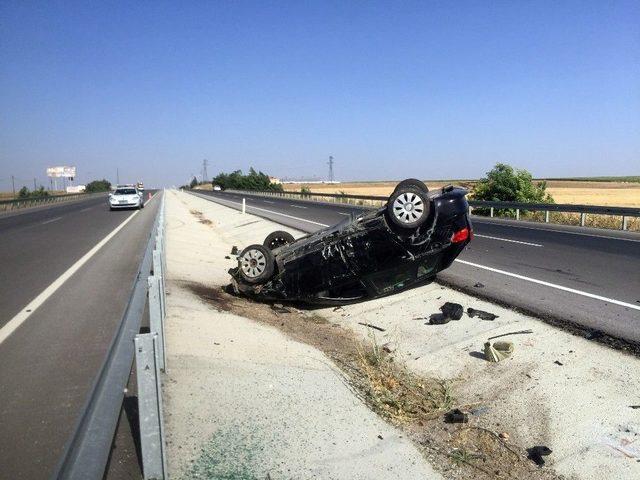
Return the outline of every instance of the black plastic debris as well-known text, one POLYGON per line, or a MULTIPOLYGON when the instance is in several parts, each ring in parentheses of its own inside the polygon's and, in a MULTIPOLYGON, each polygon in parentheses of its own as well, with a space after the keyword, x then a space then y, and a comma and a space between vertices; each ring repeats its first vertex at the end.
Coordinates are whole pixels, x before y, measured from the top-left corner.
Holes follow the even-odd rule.
POLYGON ((233 255, 237 255, 238 253, 238 247, 236 246, 232 246, 231 252, 229 252, 233 255))
POLYGON ((640 409, 640 405, 630 405, 630 408, 635 409, 640 409))
POLYGON ((455 303, 447 302, 441 306, 440 309, 443 315, 453 320, 460 320, 464 312, 462 305, 455 303))
POLYGON ((533 461, 537 465, 541 467, 545 464, 544 456, 549 456, 552 452, 552 450, 546 446, 535 446, 527 449, 528 456, 527 458, 533 461))
POLYGON ((470 307, 467 309, 467 313, 471 318, 478 317, 483 320, 492 321, 499 317, 500 316, 482 310, 474 309, 470 307))
POLYGON ((453 409, 445 414, 445 423, 468 423, 468 415, 459 409, 453 409))
POLYGON ((564 364, 558 360, 556 360, 555 359, 554 364, 561 366, 565 365, 564 364))
POLYGON ((231 259, 232 258, 228 255, 227 255, 223 258, 227 259, 231 259))
POLYGON ((365 326, 382 332, 387 331, 383 328, 369 323, 358 322, 359 325, 365 326))
POLYGON ((445 315, 441 313, 437 313, 439 314, 434 314, 430 315, 428 324, 433 325, 442 325, 450 322, 451 318, 450 318, 445 315))

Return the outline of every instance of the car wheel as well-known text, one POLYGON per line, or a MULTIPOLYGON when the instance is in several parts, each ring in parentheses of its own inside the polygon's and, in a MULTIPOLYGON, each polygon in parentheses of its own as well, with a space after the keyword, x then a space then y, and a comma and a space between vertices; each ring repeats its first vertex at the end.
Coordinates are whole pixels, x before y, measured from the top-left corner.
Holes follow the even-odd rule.
POLYGON ((246 283, 253 284, 258 284, 266 282, 273 274, 275 261, 273 255, 269 249, 262 245, 255 244, 247 247, 240 253, 238 261, 239 265, 239 273, 241 277, 246 283))
POLYGON ((288 232, 284 231, 274 231, 266 237, 263 243, 264 246, 271 250, 290 243, 294 242, 295 238, 288 232))
POLYGON ((388 199, 386 210, 388 220, 394 225, 403 229, 411 229, 416 228, 423 224, 428 218, 430 210, 429 198, 425 192, 415 188, 403 188, 393 193, 388 199))
POLYGON ((408 188, 417 188, 425 192, 428 192, 428 188, 425 183, 417 179, 412 178, 406 179, 398 183, 394 189, 393 193, 395 193, 401 189, 408 188))

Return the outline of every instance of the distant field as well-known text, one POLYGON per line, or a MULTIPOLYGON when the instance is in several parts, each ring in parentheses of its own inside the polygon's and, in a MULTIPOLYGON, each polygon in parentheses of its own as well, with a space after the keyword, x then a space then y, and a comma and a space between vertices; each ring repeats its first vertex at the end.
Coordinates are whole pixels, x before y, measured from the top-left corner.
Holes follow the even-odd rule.
MULTIPOLYGON (((572 180, 568 179, 547 180, 548 191, 557 203, 640 207, 640 183, 633 179, 640 179, 640 177, 622 177, 622 179, 608 180, 609 177, 601 177, 596 179, 583 180, 579 179, 572 180)), ((307 184, 303 183, 291 184, 283 184, 286 191, 299 191, 304 185, 313 192, 334 193, 343 193, 358 195, 389 195, 392 191, 397 182, 393 181, 382 181, 378 182, 348 182, 337 184, 307 184)), ((426 185, 432 189, 439 188, 447 184, 454 184, 472 188, 475 182, 474 180, 441 180, 433 181, 425 180, 426 185)))

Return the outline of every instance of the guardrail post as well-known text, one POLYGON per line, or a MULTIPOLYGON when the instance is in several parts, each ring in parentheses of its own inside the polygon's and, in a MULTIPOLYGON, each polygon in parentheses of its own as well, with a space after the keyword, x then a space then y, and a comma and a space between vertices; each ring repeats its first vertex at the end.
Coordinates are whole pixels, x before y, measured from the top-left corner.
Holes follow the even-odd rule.
POLYGON ((586 217, 586 213, 581 213, 580 221, 580 225, 583 227, 585 226, 586 217))
POLYGON ((494 216, 494 207, 490 207, 490 217, 493 218, 494 216))
POLYGON ((153 250, 153 271, 154 275, 159 279, 161 289, 160 294, 160 304, 161 318, 165 318, 164 290, 164 274, 162 266, 161 252, 158 250, 153 250))
POLYGON ((144 480, 161 480, 166 478, 166 458, 164 440, 164 429, 162 411, 162 401, 160 375, 158 363, 158 334, 137 334, 134 340, 135 349, 140 438, 143 472, 144 480))
POLYGON ((158 344, 159 354, 158 358, 159 362, 159 369, 164 372, 166 369, 166 355, 165 342, 164 325, 161 308, 161 283, 159 278, 154 275, 148 277, 148 295, 149 307, 150 333, 158 333, 158 344))
POLYGON ((550 219, 550 213, 547 209, 547 211, 545 211, 545 223, 549 223, 550 219))
POLYGON ((622 230, 627 230, 628 226, 628 217, 624 216, 622 216, 622 230))
POLYGON ((520 218, 520 210, 518 207, 516 210, 516 220, 519 220, 520 218))
POLYGON ((244 197, 242 200, 242 214, 245 214, 246 212, 246 200, 244 197))

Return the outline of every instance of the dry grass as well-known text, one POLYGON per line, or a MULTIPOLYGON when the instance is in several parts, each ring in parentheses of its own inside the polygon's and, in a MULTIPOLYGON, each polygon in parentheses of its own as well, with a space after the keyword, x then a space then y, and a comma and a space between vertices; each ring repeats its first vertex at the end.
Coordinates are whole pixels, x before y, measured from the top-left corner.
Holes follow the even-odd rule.
MULTIPOLYGON (((610 182, 554 180, 547 181, 548 191, 557 203, 616 206, 640 206, 640 184, 631 182, 610 182)), ((283 184, 284 189, 288 191, 299 191, 304 186, 308 188, 313 192, 328 193, 343 193, 357 195, 375 195, 388 196, 398 182, 384 181, 386 182, 349 182, 337 184, 283 184)), ((430 189, 436 189, 450 183, 472 188, 475 182, 470 180, 430 181, 424 181, 430 189)))

